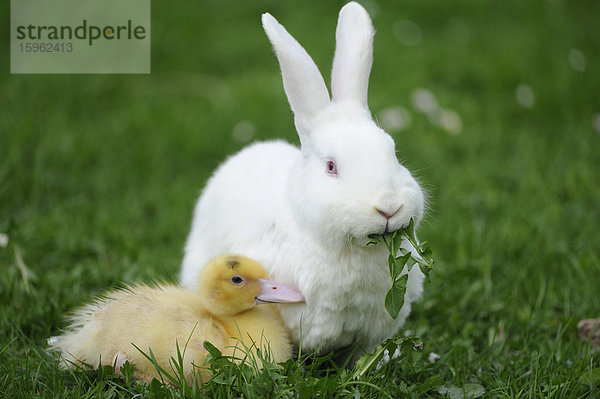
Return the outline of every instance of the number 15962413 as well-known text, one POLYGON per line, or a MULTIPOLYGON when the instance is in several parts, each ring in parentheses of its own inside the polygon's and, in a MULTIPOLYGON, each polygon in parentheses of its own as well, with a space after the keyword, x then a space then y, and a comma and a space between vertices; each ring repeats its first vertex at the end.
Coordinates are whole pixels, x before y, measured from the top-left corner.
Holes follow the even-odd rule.
POLYGON ((20 49, 21 52, 30 53, 41 53, 45 52, 49 53, 53 52, 60 53, 69 53, 73 51, 73 47, 72 43, 54 43, 48 42, 44 43, 28 42, 23 43, 19 43, 20 49))

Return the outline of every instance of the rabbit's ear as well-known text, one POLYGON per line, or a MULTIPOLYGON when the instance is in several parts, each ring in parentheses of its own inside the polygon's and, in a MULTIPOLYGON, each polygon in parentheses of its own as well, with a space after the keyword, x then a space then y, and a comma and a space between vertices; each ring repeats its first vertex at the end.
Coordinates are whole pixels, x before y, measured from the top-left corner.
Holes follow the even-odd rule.
POLYGON ((296 128, 301 137, 309 134, 314 119, 330 102, 329 94, 322 76, 314 62, 305 50, 286 30, 277 20, 268 13, 263 13, 262 18, 263 27, 274 49, 280 65, 285 92, 295 117, 296 128))
POLYGON ((368 84, 372 63, 373 40, 374 32, 370 17, 364 8, 356 2, 350 2, 343 7, 340 12, 336 32, 336 47, 332 71, 332 96, 334 102, 351 101, 356 102, 367 109, 368 84))

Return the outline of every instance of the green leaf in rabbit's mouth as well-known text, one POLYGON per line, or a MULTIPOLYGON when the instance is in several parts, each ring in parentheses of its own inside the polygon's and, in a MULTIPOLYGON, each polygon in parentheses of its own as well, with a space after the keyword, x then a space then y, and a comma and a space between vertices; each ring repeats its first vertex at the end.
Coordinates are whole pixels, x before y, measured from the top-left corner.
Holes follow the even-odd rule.
POLYGON ((381 242, 381 238, 384 236, 380 234, 370 234, 366 237, 368 238, 367 246, 373 245, 377 245, 381 242))
POLYGON ((383 233, 376 233, 368 234, 367 236, 368 240, 367 245, 377 245, 386 241, 388 241, 391 239, 392 235, 396 233, 397 232, 387 232, 383 233))
POLYGON ((376 245, 380 243, 384 243, 388 249, 388 264, 390 272, 391 282, 391 287, 385 298, 385 307, 391 317, 396 319, 404 303, 404 299, 407 287, 408 273, 416 263, 429 281, 429 275, 433 267, 434 262, 431 251, 425 242, 419 243, 416 237, 413 218, 407 226, 391 233, 377 234, 370 234, 368 245, 376 245), (401 248, 401 244, 405 239, 418 255, 417 257, 411 251, 401 248), (405 266, 408 272, 402 275, 401 274, 405 266))

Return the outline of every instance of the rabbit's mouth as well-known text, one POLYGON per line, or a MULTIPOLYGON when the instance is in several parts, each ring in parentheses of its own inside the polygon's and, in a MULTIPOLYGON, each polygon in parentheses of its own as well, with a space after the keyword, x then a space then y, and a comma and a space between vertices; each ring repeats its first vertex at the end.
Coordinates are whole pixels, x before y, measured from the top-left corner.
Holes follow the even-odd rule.
POLYGON ((387 231, 383 231, 383 232, 372 233, 367 235, 362 241, 365 242, 365 246, 377 246, 384 243, 389 241, 391 238, 392 233, 387 231))
POLYGON ((375 241, 375 243, 379 243, 382 239, 386 240, 390 239, 393 233, 386 230, 385 232, 373 233, 367 235, 367 239, 370 241, 375 241))
POLYGON ((387 222, 386 224, 378 227, 373 231, 367 234, 348 234, 348 243, 352 242, 361 246, 377 246, 385 242, 389 242, 393 234, 397 231, 404 229, 408 225, 395 225, 391 226, 393 230, 390 230, 390 226, 387 222))
POLYGON ((407 226, 402 226, 392 231, 388 230, 387 224, 383 231, 369 234, 367 236, 367 245, 376 245, 382 242, 390 241, 394 233, 405 228, 407 226))
POLYGON ((381 243, 381 239, 383 235, 378 233, 367 234, 367 241, 366 246, 377 245, 381 243))

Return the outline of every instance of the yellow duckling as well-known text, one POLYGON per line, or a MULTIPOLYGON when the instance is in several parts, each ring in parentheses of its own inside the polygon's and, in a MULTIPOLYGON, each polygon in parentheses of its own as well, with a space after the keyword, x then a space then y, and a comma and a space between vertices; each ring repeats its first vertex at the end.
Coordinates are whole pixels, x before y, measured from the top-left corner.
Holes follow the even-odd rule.
POLYGON ((191 384, 194 371, 202 381, 208 380, 207 370, 201 368, 208 352, 203 347, 204 341, 208 341, 227 355, 242 356, 246 353, 240 350, 244 344, 255 353, 257 348, 264 348, 268 345, 273 360, 279 362, 289 359, 292 354, 291 342, 281 316, 274 305, 255 306, 261 303, 283 302, 291 303, 304 301, 302 294, 286 286, 270 281, 263 267, 249 258, 235 255, 224 255, 214 259, 204 268, 199 277, 199 291, 194 291, 166 284, 152 288, 145 285, 136 285, 112 292, 72 314, 70 326, 65 334, 49 339, 51 349, 61 352, 63 367, 73 367, 84 364, 93 365, 121 365, 127 360, 135 365, 135 377, 147 382, 160 377, 155 367, 136 347, 148 354, 151 349, 159 365, 172 374, 171 358, 177 359, 177 344, 184 356, 184 373, 187 381, 191 384))

